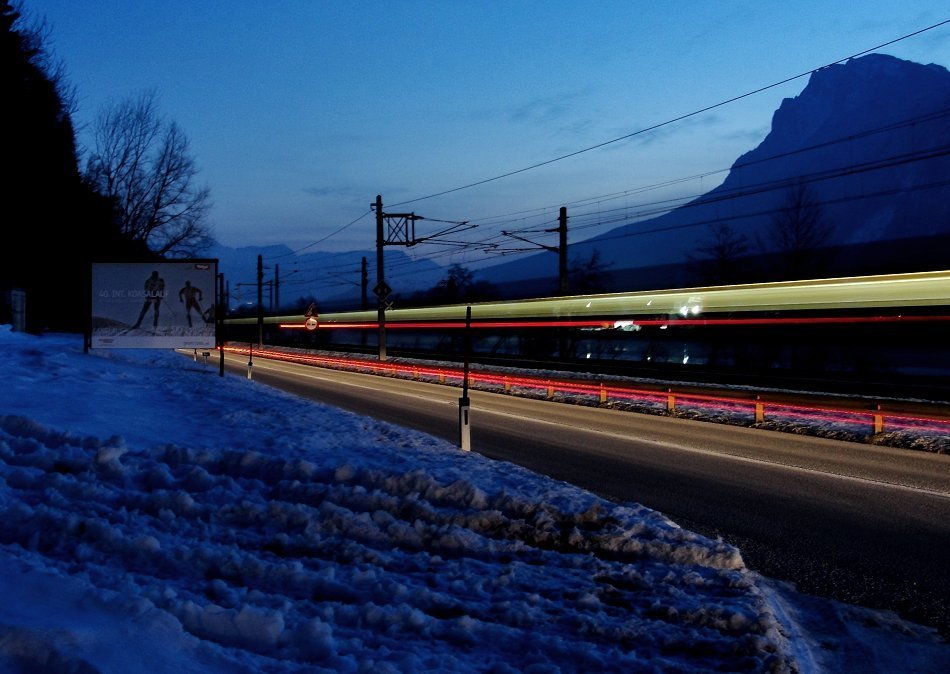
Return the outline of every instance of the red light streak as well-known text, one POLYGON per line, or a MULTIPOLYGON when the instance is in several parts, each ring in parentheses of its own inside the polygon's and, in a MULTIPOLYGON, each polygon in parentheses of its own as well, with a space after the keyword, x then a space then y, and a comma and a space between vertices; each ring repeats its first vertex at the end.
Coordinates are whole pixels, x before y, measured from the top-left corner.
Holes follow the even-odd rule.
MULTIPOLYGON (((559 394, 570 394, 594 397, 604 396, 613 400, 649 402, 664 404, 670 394, 675 397, 677 407, 699 407, 724 412, 736 413, 736 408, 745 409, 750 416, 756 404, 766 405, 770 417, 789 418, 830 423, 858 424, 869 427, 875 414, 887 418, 887 427, 919 432, 926 431, 950 436, 950 420, 915 416, 908 414, 840 408, 810 406, 715 395, 689 394, 604 384, 592 384, 525 375, 512 376, 489 372, 470 372, 470 381, 484 385, 534 390, 559 394)), ((337 369, 437 379, 441 382, 452 380, 461 381, 463 374, 460 369, 292 353, 264 349, 255 351, 256 357, 337 369)), ((225 347, 228 352, 247 355, 250 349, 239 347, 225 347)))
MULTIPOLYGON (((881 315, 877 316, 842 316, 711 318, 698 319, 692 318, 654 318, 635 320, 627 318, 620 320, 540 320, 474 321, 470 324, 473 329, 507 329, 566 328, 623 329, 615 324, 621 322, 632 327, 703 327, 736 326, 803 325, 913 323, 950 321, 950 315, 881 315)), ((447 320, 443 321, 390 321, 386 323, 387 329, 447 330, 466 328, 464 320, 447 320)), ((363 330, 378 329, 378 322, 338 323, 321 323, 317 329, 352 329, 363 330)), ((280 328, 293 329, 306 328, 303 324, 279 324, 280 328)))

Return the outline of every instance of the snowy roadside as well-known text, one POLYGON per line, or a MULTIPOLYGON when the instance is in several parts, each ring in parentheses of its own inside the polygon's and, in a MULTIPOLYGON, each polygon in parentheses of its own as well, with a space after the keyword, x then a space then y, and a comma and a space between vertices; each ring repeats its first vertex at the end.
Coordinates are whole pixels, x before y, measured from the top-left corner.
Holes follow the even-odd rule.
POLYGON ((0 331, 0 367, 5 374, 0 396, 0 591, 6 599, 0 622, 0 672, 26 670, 128 672, 181 671, 358 672, 834 671, 842 652, 874 665, 913 649, 917 671, 926 671, 946 649, 932 633, 889 616, 806 598, 746 570, 738 550, 680 528, 661 514, 634 504, 612 504, 580 489, 459 450, 429 436, 302 401, 239 377, 217 378, 217 370, 166 351, 108 351, 83 354, 80 337, 55 335, 39 338, 0 331), (852 637, 840 642, 840 625, 821 643, 810 628, 844 621, 852 637))

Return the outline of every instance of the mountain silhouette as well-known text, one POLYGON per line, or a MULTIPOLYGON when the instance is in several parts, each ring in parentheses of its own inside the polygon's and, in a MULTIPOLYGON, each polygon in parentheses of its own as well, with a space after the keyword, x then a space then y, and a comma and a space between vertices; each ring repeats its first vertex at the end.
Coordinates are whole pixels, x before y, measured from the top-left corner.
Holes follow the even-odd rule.
MULTIPOLYGON (((936 255, 928 240, 939 241, 945 250, 950 237, 950 71, 939 65, 924 65, 881 54, 872 54, 815 71, 798 97, 785 99, 774 113, 770 132, 758 146, 737 159, 722 184, 689 203, 657 217, 628 223, 590 239, 570 242, 570 259, 587 259, 596 250, 613 278, 611 290, 627 290, 631 284, 649 287, 692 283, 689 270, 716 227, 727 226, 735 237, 745 237, 749 250, 770 265, 779 247, 773 227, 793 190, 805 190, 828 233, 822 246, 834 255, 814 256, 813 275, 850 273, 859 268, 868 271, 912 271, 918 260, 922 266, 946 266, 950 260, 936 255)), ((535 291, 556 287, 556 260, 547 252, 483 270, 497 283, 536 279, 535 291)), ((751 257, 742 261, 749 266, 748 280, 762 280, 762 267, 755 273, 751 257)))
MULTIPOLYGON (((806 250, 802 266, 794 272, 798 278, 950 268, 950 224, 950 73, 944 66, 920 64, 881 54, 872 54, 814 71, 799 96, 785 99, 773 115, 770 131, 758 146, 736 159, 722 184, 690 202, 656 217, 632 221, 585 241, 569 237, 569 259, 587 261, 595 252, 606 278, 599 285, 605 292, 709 284, 695 272, 704 255, 704 246, 722 226, 747 244, 745 256, 730 261, 734 272, 728 283, 781 279, 782 257, 774 229, 791 193, 805 191, 827 234, 818 250, 806 250)), ((211 252, 232 284, 232 305, 256 301, 256 255, 262 252, 268 265, 280 264, 282 304, 303 297, 315 297, 328 304, 347 308, 359 307, 360 257, 369 258, 369 289, 376 285, 375 250, 296 255, 287 247, 229 249, 219 245, 211 252)), ((476 270, 476 279, 490 281, 505 297, 551 296, 558 288, 556 255, 544 252, 476 270)), ((446 270, 423 257, 410 258, 401 249, 386 250, 387 282, 402 294, 431 288, 446 276, 446 270)), ((276 271, 270 268, 264 274, 270 280, 276 271)), ((370 292, 369 305, 375 307, 376 298, 370 292)))
MULTIPOLYGON (((363 257, 367 259, 368 305, 374 309, 378 300, 372 291, 377 282, 375 250, 335 252, 316 252, 296 253, 285 245, 233 248, 216 243, 206 254, 219 261, 219 270, 225 275, 230 293, 231 310, 257 304, 257 256, 263 256, 263 302, 267 312, 303 310, 313 300, 319 302, 319 310, 343 308, 356 309, 361 306, 361 265, 363 257), (274 298, 271 287, 276 279, 279 298, 274 298), (272 306, 279 299, 280 306, 272 306)), ((390 248, 385 251, 386 281, 396 292, 405 294, 433 287, 446 273, 445 269, 424 258, 413 258, 401 249, 390 248)))

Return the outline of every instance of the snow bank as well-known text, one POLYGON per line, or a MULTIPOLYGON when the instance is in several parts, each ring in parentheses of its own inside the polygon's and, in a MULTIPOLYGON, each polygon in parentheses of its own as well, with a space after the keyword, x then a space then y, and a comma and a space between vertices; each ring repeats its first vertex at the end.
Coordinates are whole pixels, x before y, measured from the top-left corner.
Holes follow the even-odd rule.
POLYGON ((12 600, 0 621, 0 671, 16 666, 84 671, 161 671, 156 658, 172 671, 517 672, 528 671, 788 671, 794 666, 777 621, 736 548, 681 529, 660 514, 634 504, 614 504, 567 485, 456 448, 424 435, 302 401, 166 352, 130 351, 82 354, 79 338, 33 338, 0 332, 0 366, 6 376, 0 394, 0 586, 12 600))

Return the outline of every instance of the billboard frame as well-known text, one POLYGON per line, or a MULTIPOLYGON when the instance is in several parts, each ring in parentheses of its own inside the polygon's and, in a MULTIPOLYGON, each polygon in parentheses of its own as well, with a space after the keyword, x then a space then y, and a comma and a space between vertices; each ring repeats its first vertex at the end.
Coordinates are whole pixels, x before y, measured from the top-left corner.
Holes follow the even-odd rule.
POLYGON ((89 278, 89 318, 86 337, 86 348, 136 348, 213 349, 218 347, 221 306, 218 278, 218 258, 183 258, 148 262, 136 261, 96 261, 91 264, 89 278))

